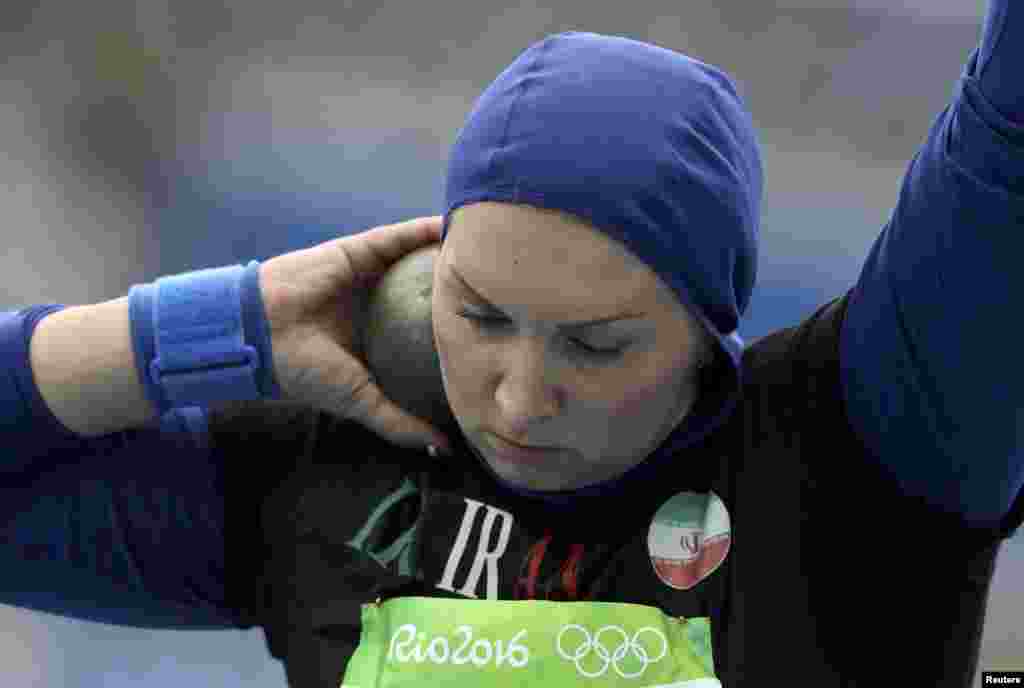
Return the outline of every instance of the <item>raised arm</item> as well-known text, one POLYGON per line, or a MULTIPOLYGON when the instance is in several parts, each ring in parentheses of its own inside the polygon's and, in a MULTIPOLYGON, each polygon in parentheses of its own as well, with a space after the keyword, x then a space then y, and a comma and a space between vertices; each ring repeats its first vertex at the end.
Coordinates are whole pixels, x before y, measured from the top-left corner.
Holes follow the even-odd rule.
POLYGON ((840 354, 844 394, 851 426, 907 493, 962 516, 971 525, 994 528, 1008 512, 1024 481, 1024 365, 1016 351, 1024 331, 1021 321, 1024 297, 1024 104, 1024 6, 1009 0, 990 0, 980 45, 972 54, 956 86, 952 103, 937 117, 905 176, 896 208, 869 253, 853 293, 841 337, 840 354))

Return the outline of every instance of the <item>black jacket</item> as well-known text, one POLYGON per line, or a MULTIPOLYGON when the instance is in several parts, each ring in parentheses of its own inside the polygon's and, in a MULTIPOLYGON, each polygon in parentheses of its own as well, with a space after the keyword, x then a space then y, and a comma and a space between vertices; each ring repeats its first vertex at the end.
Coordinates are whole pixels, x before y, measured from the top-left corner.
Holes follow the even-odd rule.
POLYGON ((900 678, 913 678, 913 685, 968 687, 975 674, 988 590, 999 546, 1021 523, 1024 504, 1019 498, 999 529, 973 530, 957 515, 939 512, 900 492, 848 426, 839 387, 838 337, 848 295, 823 307, 801 325, 776 332, 750 346, 744 356, 746 379, 743 401, 727 425, 679 459, 677 478, 613 504, 584 502, 572 516, 554 519, 542 505, 502 492, 468 452, 442 463, 389 444, 359 425, 283 402, 245 402, 218 409, 210 418, 214 448, 231 458, 226 483, 228 592, 252 624, 264 627, 270 652, 283 662, 292 688, 337 688, 360 637, 360 604, 405 595, 513 599, 594 600, 653 605, 671 616, 710 617, 714 667, 725 688, 794 684, 817 687, 895 685, 900 678), (649 541, 652 519, 666 500, 683 491, 716 495, 728 513, 725 558, 691 587, 667 585, 654 567, 649 541), (285 456, 260 456, 266 445, 285 456))

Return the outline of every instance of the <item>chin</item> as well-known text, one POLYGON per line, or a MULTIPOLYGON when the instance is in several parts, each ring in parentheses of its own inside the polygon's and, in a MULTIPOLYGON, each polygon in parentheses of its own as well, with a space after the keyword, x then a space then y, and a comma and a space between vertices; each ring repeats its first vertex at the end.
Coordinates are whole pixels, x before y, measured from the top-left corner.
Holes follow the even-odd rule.
POLYGON ((550 480, 521 475, 507 475, 500 472, 495 468, 496 472, 509 484, 522 489, 541 492, 556 492, 571 489, 569 486, 557 483, 550 480))
POLYGON ((503 482, 515 487, 529 490, 550 492, 571 489, 563 480, 545 473, 523 467, 511 467, 488 458, 486 454, 474 444, 471 444, 472 449, 478 456, 503 482))
POLYGON ((496 464, 488 460, 488 464, 497 475, 504 481, 513 486, 523 489, 542 492, 554 492, 577 489, 579 481, 568 480, 563 477, 553 475, 528 469, 516 469, 496 464))

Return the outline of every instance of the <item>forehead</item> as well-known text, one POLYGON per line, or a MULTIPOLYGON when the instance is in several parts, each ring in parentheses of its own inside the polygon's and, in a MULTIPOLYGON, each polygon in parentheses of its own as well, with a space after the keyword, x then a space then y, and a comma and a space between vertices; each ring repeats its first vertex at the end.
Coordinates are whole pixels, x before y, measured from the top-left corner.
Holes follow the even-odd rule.
POLYGON ((578 319, 607 315, 608 307, 641 310, 650 314, 659 327, 680 331, 680 336, 691 338, 701 327, 671 289, 654 271, 619 242, 579 218, 561 212, 524 205, 490 202, 480 202, 459 207, 453 213, 438 263, 438 270, 453 264, 472 286, 502 305, 552 305, 558 312, 554 319, 578 319), (571 311, 579 316, 566 316, 571 311))
POLYGON ((581 219, 563 212, 518 204, 491 202, 478 202, 454 210, 443 248, 449 262, 475 274, 542 279, 547 272, 563 281, 568 277, 593 287, 601 284, 628 285, 633 289, 656 289, 660 281, 656 274, 619 242, 591 226, 581 219))

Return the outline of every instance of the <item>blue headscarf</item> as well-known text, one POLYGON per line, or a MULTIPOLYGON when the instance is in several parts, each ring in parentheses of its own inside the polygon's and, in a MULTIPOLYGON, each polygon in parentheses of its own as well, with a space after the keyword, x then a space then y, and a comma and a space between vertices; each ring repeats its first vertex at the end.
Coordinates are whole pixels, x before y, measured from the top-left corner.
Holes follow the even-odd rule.
POLYGON ((478 457, 493 477, 507 490, 558 505, 571 505, 578 496, 613 496, 654 479, 679 451, 698 442, 723 423, 737 403, 742 383, 742 341, 736 328, 749 303, 756 276, 759 219, 763 185, 762 163, 753 122, 730 78, 721 70, 674 51, 623 37, 573 31, 548 36, 521 53, 478 98, 451 150, 445 184, 444 241, 454 209, 479 201, 509 202, 571 213, 625 245, 630 252, 652 268, 716 340, 716 363, 693 409, 654 452, 619 478, 571 491, 537 492, 506 484, 478 457))

